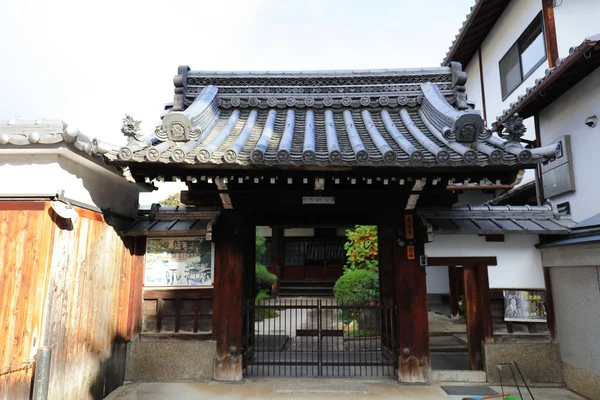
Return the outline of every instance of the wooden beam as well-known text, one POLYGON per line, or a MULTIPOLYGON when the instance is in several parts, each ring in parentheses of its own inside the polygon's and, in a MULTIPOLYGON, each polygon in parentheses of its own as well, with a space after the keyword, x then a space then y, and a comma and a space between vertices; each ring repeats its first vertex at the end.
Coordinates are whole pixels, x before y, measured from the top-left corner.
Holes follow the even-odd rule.
POLYGON ((493 266, 497 265, 497 257, 428 257, 427 262, 428 266, 447 266, 452 265, 465 267, 470 266, 482 265, 493 266))
POLYGON ((482 328, 481 303, 476 270, 475 266, 467 266, 463 268, 463 277, 466 306, 468 347, 469 359, 469 365, 472 370, 482 370, 482 328))
POLYGON ((545 303, 547 318, 547 325, 550 332, 553 340, 556 338, 556 322, 554 306, 552 286, 551 277, 551 272, 550 268, 543 268, 544 273, 545 291, 545 303))
POLYGON ((485 93, 484 79, 483 70, 481 50, 481 47, 479 47, 478 52, 478 59, 480 78, 481 90, 482 102, 483 120, 487 120, 486 104, 485 93))
POLYGON ((491 307, 490 293, 488 272, 487 265, 479 265, 476 269, 479 289, 481 312, 482 332, 483 340, 486 342, 494 342, 493 325, 491 307))
POLYGON ((542 0, 542 9, 545 40, 549 68, 552 68, 556 66, 556 62, 559 57, 558 50, 555 22, 553 0, 542 0))
MULTIPOLYGON (((399 355, 398 368, 398 377, 400 382, 407 383, 425 383, 430 381, 431 371, 429 344, 429 332, 425 268, 419 264, 419 256, 424 254, 423 236, 422 227, 417 223, 413 228, 404 226, 406 221, 402 215, 393 215, 382 218, 382 228, 393 233, 386 239, 391 241, 394 279, 394 296, 397 308, 397 324, 399 355), (406 231, 411 229, 415 230, 415 240, 401 244, 398 240, 397 232, 401 232, 404 237, 406 231), (410 253, 414 253, 414 258, 410 253)), ((418 221, 417 217, 413 218, 413 222, 418 221)))
POLYGON ((246 249, 245 242, 250 235, 244 224, 244 215, 231 211, 223 211, 214 229, 214 237, 215 249, 213 317, 213 339, 216 340, 217 349, 215 358, 213 379, 220 381, 241 381, 242 373, 243 287, 243 275, 246 249))
POLYGON ((146 243, 146 237, 140 236, 133 238, 128 238, 132 251, 130 287, 129 292, 127 330, 129 339, 141 333, 142 328, 143 310, 143 289, 146 243))

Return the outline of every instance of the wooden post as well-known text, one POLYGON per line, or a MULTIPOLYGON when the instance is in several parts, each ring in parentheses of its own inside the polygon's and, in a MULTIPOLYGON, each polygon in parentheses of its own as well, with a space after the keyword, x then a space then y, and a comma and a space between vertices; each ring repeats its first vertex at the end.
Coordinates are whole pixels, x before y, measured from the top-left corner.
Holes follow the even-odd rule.
POLYGON ((146 246, 147 241, 145 236, 139 236, 134 238, 128 238, 131 248, 132 253, 131 268, 130 289, 128 307, 128 316, 127 325, 128 339, 130 340, 141 333, 143 314, 143 289, 146 246))
POLYGON ((420 255, 424 254, 423 237, 423 230, 414 214, 409 214, 412 218, 401 217, 385 218, 382 222, 385 228, 392 227, 392 255, 394 279, 394 293, 397 309, 397 323, 399 354, 398 367, 398 378, 401 383, 426 383, 430 382, 431 369, 429 349, 429 333, 425 268, 419 264, 420 255), (414 240, 405 238, 414 235, 414 240))
POLYGON ((272 235, 271 250, 273 255, 271 258, 271 272, 277 276, 277 281, 273 286, 273 290, 276 295, 280 294, 279 293, 279 289, 283 275, 284 274, 283 269, 285 258, 285 251, 283 238, 284 236, 284 229, 279 227, 272 227, 272 235))
POLYGON ((544 273, 545 289, 545 305, 547 317, 547 323, 548 329, 551 334, 553 340, 555 339, 556 329, 556 322, 554 309, 552 288, 551 277, 551 273, 550 268, 543 268, 544 273))
POLYGON ((482 329, 483 340, 486 342, 493 342, 494 340, 492 316, 488 272, 488 265, 479 265, 476 267, 481 305, 482 329))
POLYGON ((480 292, 478 288, 478 280, 475 266, 463 266, 464 289, 466 304, 467 328, 469 363, 472 370, 480 370, 482 367, 482 318, 480 292))
POLYGON ((220 381, 240 381, 242 377, 242 357, 243 307, 244 297, 249 295, 248 289, 244 290, 244 266, 251 261, 248 252, 251 247, 248 242, 256 239, 247 225, 243 215, 234 211, 223 211, 217 222, 213 232, 215 245, 215 250, 213 314, 213 339, 216 340, 217 350, 214 366, 214 379, 220 381))
POLYGON ((448 268, 449 285, 450 303, 451 313, 452 319, 459 319, 459 306, 458 301, 459 303, 458 287, 457 274, 457 270, 455 265, 449 265, 448 268))

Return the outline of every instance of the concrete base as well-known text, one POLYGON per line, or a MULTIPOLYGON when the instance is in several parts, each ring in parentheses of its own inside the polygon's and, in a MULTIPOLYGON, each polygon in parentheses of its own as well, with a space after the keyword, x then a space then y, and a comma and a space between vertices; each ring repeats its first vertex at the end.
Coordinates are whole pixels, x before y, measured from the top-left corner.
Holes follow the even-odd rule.
MULTIPOLYGON (((558 344, 548 343, 527 343, 523 344, 509 343, 485 343, 483 347, 485 364, 484 368, 487 374, 487 379, 489 383, 499 383, 498 364, 513 362, 517 363, 527 382, 538 383, 562 383, 563 379, 559 349, 558 344)), ((513 379, 509 367, 504 367, 503 372, 502 379, 505 384, 509 384, 513 379)))
POLYGON ((600 374, 589 370, 577 367, 568 363, 562 363, 564 380, 568 388, 592 400, 600 400, 600 374))
POLYGON ((157 341, 135 341, 128 344, 125 381, 198 381, 209 380, 213 378, 213 362, 216 352, 216 342, 212 341, 188 340, 161 340, 157 341))
POLYGON ((242 355, 234 356, 228 355, 220 358, 215 356, 214 361, 214 370, 213 379, 217 381, 240 381, 243 379, 242 364, 242 355))

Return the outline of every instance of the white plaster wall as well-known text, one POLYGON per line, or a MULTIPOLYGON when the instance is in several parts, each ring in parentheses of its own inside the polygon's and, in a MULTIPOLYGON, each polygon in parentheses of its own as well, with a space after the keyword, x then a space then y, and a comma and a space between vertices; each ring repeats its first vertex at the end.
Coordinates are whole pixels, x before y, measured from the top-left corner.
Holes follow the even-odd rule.
MULTIPOLYGON (((548 64, 547 60, 542 64, 504 100, 502 100, 499 66, 499 62, 506 53, 541 10, 542 0, 520 0, 511 2, 498 20, 496 24, 482 44, 481 49, 483 69, 483 77, 485 88, 487 119, 490 125, 501 115, 504 109, 508 109, 511 102, 515 102, 518 96, 524 93, 527 87, 533 86, 535 79, 543 76, 548 64)), ((529 129, 524 138, 535 139, 533 119, 531 118, 524 122, 529 129)))
POLYGON ((64 156, 56 154, 16 155, 5 155, 0 155, 0 197, 18 197, 53 196, 61 190, 65 190, 65 197, 88 206, 111 210, 122 215, 135 216, 137 212, 138 196, 142 189, 137 185, 129 183, 119 176, 108 172, 102 173, 91 169, 64 156))
POLYGON ((490 288, 545 288, 540 253, 534 246, 539 242, 537 235, 519 234, 505 235, 505 236, 505 242, 486 242, 485 237, 477 235, 434 235, 434 241, 425 245, 425 254, 429 257, 435 257, 454 256, 458 257, 469 256, 497 256, 498 265, 488 267, 490 288))
POLYGON ((554 197, 550 200, 556 204, 567 201, 570 203, 572 216, 575 221, 581 221, 600 213, 600 180, 598 168, 598 157, 597 150, 600 146, 600 125, 593 128, 588 127, 584 122, 587 117, 595 115, 600 119, 600 68, 591 74, 554 102, 540 113, 540 133, 543 146, 566 134, 570 134, 572 161, 575 184, 575 191, 570 193, 554 197))
POLYGON ((592 267, 556 267, 550 268, 558 339, 559 340, 562 361, 600 374, 600 279, 600 266, 592 267))
POLYGON ((478 53, 477 51, 470 61, 467 66, 462 66, 467 74, 467 81, 465 86, 468 100, 474 102, 476 110, 480 110, 483 117, 483 107, 482 100, 481 83, 479 66, 478 53))
POLYGON ((314 228, 290 228, 288 229, 284 229, 284 236, 287 237, 313 237, 314 235, 314 228))
POLYGON ((434 267, 426 267, 427 293, 432 294, 449 294, 449 286, 448 267, 442 267, 436 266, 434 267))
POLYGON ((555 22, 559 57, 562 58, 568 56, 570 47, 574 47, 582 43, 585 38, 600 33, 600 1, 596 0, 562 0, 562 3, 554 9, 555 22))
POLYGON ((272 228, 268 226, 257 226, 257 234, 258 234, 264 237, 271 237, 272 235, 272 228))
POLYGON ((480 190, 466 190, 459 194, 458 195, 458 202, 454 205, 458 206, 475 205, 480 205, 486 202, 495 198, 496 196, 495 192, 485 193, 480 190))

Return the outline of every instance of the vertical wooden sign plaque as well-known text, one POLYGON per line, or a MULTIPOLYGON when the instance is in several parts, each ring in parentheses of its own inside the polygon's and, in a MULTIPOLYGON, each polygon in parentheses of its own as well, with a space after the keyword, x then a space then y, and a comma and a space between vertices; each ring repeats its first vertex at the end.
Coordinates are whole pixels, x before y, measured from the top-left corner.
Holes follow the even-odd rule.
POLYGON ((414 230, 414 222, 413 215, 411 214, 406 214, 405 217, 405 238, 410 240, 415 238, 414 230))

